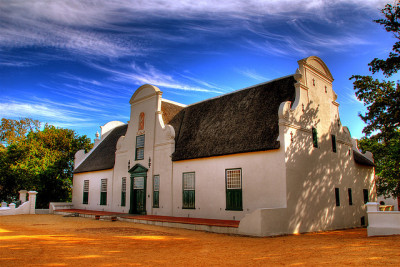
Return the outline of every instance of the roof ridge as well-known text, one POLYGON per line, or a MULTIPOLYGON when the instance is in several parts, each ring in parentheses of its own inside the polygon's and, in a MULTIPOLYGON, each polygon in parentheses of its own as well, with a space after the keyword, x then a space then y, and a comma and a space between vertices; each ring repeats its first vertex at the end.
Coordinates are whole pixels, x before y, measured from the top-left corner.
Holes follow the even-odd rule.
POLYGON ((249 89, 254 88, 258 86, 265 85, 279 80, 284 79, 295 75, 293 74, 289 74, 291 75, 288 75, 281 77, 265 82, 250 86, 236 90, 220 95, 193 103, 186 106, 187 107, 193 106, 198 104, 201 103, 216 99, 232 94, 249 89))
POLYGON ((92 155, 94 151, 99 148, 101 144, 105 142, 111 135, 114 131, 123 127, 127 127, 129 125, 125 123, 122 125, 120 125, 115 127, 111 130, 107 132, 105 137, 99 140, 101 141, 87 153, 86 157, 82 160, 76 168, 74 168, 74 174, 77 169, 79 174, 79 172, 78 168, 87 160, 88 160, 91 155, 92 155))
POLYGON ((164 102, 176 105, 184 108, 187 107, 187 106, 188 105, 184 104, 167 99, 163 98, 162 99, 161 101, 164 102))

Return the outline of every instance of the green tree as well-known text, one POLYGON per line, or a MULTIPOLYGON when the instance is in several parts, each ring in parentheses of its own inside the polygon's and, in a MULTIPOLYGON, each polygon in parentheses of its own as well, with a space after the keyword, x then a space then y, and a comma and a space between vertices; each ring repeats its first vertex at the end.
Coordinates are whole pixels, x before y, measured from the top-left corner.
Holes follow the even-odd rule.
MULTIPOLYGON (((360 114, 361 119, 368 125, 362 131, 367 135, 360 141, 360 146, 363 151, 370 150, 374 155, 376 170, 376 174, 378 178, 376 181, 377 189, 379 195, 398 197, 398 205, 400 210, 400 140, 399 142, 400 135, 399 131, 400 121, 400 84, 390 80, 381 80, 368 76, 353 75, 350 79, 354 79, 353 83, 357 98, 366 104, 367 111, 364 115, 360 114)), ((394 44, 392 50, 387 59, 381 59, 375 58, 369 63, 370 71, 374 74, 381 72, 388 78, 397 73, 400 68, 400 3, 393 5, 388 4, 381 11, 384 18, 373 21, 379 24, 383 25, 386 31, 393 34, 398 41, 394 44)))
MULTIPOLYGON (((14 134, 19 137, 11 142, 7 141, 7 146, 0 150, 0 186, 2 190, 0 192, 0 198, 4 200, 12 196, 16 196, 18 191, 22 189, 33 190, 38 191, 37 202, 37 207, 48 207, 48 203, 52 201, 67 201, 71 200, 71 196, 73 165, 74 156, 77 151, 81 149, 89 150, 92 146, 89 139, 85 136, 78 136, 73 130, 58 128, 46 124, 43 130, 36 128, 29 129, 23 137, 16 133, 14 134)), ((9 125, 16 124, 15 120, 9 125)), ((11 130, 6 127, 7 132, 11 130)), ((14 128, 16 132, 19 128, 14 128)), ((11 132, 9 136, 14 136, 11 132)))
POLYGON ((28 132, 36 131, 39 130, 41 125, 39 121, 28 118, 24 118, 19 120, 14 120, 3 118, 2 117, 0 127, 0 141, 3 147, 11 144, 25 139, 28 132))
POLYGON ((373 152, 376 168, 376 173, 377 177, 376 182, 378 195, 382 195, 386 197, 397 197, 399 193, 399 186, 398 188, 400 173, 399 163, 400 161, 400 131, 397 131, 390 140, 384 143, 380 139, 375 136, 362 138, 359 142, 359 146, 362 151, 369 151, 373 152))

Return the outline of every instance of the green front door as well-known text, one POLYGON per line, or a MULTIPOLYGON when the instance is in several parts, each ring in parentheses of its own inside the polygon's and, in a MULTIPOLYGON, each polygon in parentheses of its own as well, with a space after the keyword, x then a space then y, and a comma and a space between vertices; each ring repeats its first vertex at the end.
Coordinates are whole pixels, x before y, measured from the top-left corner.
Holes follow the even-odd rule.
POLYGON ((130 198, 130 208, 129 213, 134 214, 146 214, 146 193, 147 171, 148 169, 137 163, 134 167, 129 170, 131 175, 130 198))
POLYGON ((133 214, 145 214, 146 212, 146 197, 145 186, 146 178, 144 177, 134 177, 132 178, 133 182, 133 190, 132 188, 133 203, 131 203, 131 209, 133 209, 133 214))

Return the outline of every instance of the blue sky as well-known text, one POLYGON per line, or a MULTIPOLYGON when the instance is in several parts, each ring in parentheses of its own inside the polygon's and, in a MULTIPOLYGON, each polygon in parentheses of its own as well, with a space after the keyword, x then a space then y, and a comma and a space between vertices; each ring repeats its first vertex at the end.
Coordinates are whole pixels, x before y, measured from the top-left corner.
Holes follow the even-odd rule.
POLYGON ((296 71, 298 60, 312 55, 320 57, 326 63, 335 79, 333 86, 338 96, 342 124, 348 126, 353 136, 357 138, 362 137, 363 124, 357 113, 365 111, 364 105, 355 98, 352 82, 348 78, 354 74, 368 74, 368 63, 375 57, 386 58, 395 42, 394 37, 384 31, 383 27, 371 21, 382 17, 380 11, 387 2, 379 0, 338 0, 334 1, 316 0, 264 0, 198 1, 186 0, 130 1, 126 0, 104 1, 52 1, 0 0, 0 117, 14 119, 29 117, 61 127, 70 128, 93 139, 100 126, 111 120, 119 120, 125 122, 129 120, 129 99, 137 88, 147 82, 162 89, 164 98, 185 104, 189 104, 249 86, 291 74, 296 71))

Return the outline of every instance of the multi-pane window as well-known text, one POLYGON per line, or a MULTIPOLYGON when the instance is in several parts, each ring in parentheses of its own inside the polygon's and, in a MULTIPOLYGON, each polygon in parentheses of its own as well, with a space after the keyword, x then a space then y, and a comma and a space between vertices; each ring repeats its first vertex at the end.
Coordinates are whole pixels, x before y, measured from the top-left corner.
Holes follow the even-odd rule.
POLYGON ((243 209, 242 204, 242 176, 241 169, 227 169, 226 172, 226 209, 229 210, 241 210, 243 209))
POLYGON ((89 188, 89 180, 84 180, 83 193, 83 199, 82 203, 84 204, 88 204, 89 188))
POLYGON ((159 199, 160 181, 160 176, 158 175, 154 175, 153 180, 153 206, 154 208, 158 208, 159 206, 159 199))
POLYGON ((195 174, 194 172, 190 172, 188 173, 183 173, 183 203, 182 208, 187 209, 194 209, 195 207, 195 174))
POLYGON ((107 205, 107 179, 101 179, 101 183, 100 200, 100 205, 107 205))
POLYGON ((331 135, 332 145, 332 150, 335 154, 336 152, 336 136, 335 135, 331 135))
POLYGON ((143 160, 144 158, 144 151, 145 135, 141 135, 136 137, 136 149, 135 160, 143 160))
POLYGON ((364 203, 365 205, 368 201, 369 203, 369 194, 368 189, 363 189, 363 195, 364 203))
POLYGON ((122 178, 121 191, 121 206, 125 206, 126 204, 126 177, 124 177, 122 178))
POLYGON ((335 192, 336 206, 340 206, 340 201, 339 188, 335 188, 335 192))
POLYGON ((348 188, 348 195, 349 205, 353 205, 352 194, 352 189, 350 188, 348 188))
POLYGON ((318 138, 317 129, 313 127, 312 128, 312 132, 313 142, 313 146, 316 148, 318 148, 318 138))

